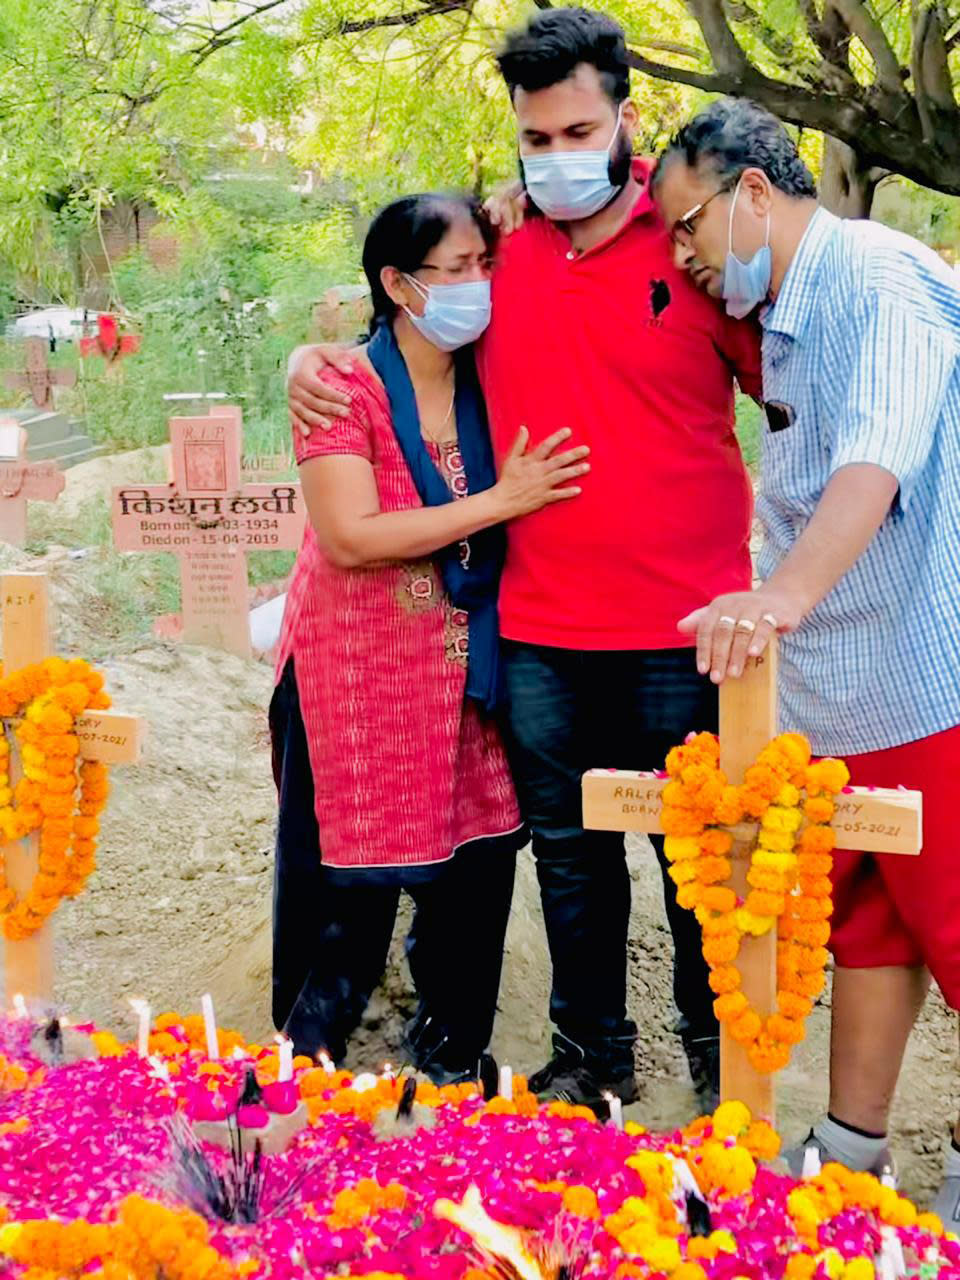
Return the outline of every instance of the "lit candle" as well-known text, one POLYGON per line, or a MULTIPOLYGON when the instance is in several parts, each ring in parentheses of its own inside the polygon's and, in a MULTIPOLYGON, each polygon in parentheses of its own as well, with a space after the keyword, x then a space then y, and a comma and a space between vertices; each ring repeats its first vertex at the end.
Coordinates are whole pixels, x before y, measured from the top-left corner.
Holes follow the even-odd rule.
POLYGON ((212 1060, 219 1060, 219 1053, 216 1024, 212 996, 208 993, 202 996, 201 1005, 206 1034, 208 1058, 212 1060))
POLYGON ((149 1039, 151 1020, 151 1009, 148 1003, 139 997, 130 998, 129 1004, 138 1016, 138 1037, 137 1046, 138 1056, 142 1058, 148 1057, 149 1047, 149 1039))
POLYGON ((15 993, 12 998, 15 1014, 18 1019, 24 1019, 29 1016, 24 996, 20 993, 15 993))
POLYGON ((276 1038, 279 1046, 279 1059, 278 1082, 289 1082, 293 1077, 293 1041, 286 1037, 278 1035, 276 1038))
POLYGON ((335 1072, 335 1065, 333 1061, 325 1051, 321 1050, 317 1055, 317 1059, 322 1069, 329 1073, 335 1072))
POLYGON ((507 1099, 512 1100, 513 1096, 513 1077, 512 1068, 508 1065, 504 1064, 500 1069, 499 1078, 499 1095, 507 1099))
POLYGON ((610 1123, 619 1131, 623 1131, 624 1124, 623 1119, 622 1099, 608 1092, 606 1092, 602 1095, 608 1106, 610 1123))
POLYGON ((383 1075, 385 1079, 390 1080, 394 1079, 394 1071, 391 1062, 385 1062, 383 1070, 383 1075))

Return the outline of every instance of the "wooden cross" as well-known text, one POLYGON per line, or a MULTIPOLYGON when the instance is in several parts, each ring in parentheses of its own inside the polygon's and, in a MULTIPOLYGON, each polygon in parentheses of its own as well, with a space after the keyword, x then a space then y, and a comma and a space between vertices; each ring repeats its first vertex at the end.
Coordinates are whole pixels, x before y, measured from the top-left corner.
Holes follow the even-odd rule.
POLYGON ((52 370, 47 362, 48 340, 38 337, 30 337, 25 340, 25 368, 23 372, 7 374, 5 385, 30 392, 35 406, 39 409, 52 410, 54 406, 53 397, 53 387, 57 385, 69 387, 76 383, 76 371, 65 369, 52 370))
POLYGON ((25 546, 27 526, 27 501, 39 499, 52 501, 62 492, 66 479, 53 460, 28 462, 26 454, 27 446, 27 433, 14 418, 0 418, 0 541, 19 547, 25 546))
POLYGON ((223 649, 245 657, 251 656, 249 591, 245 553, 255 550, 298 549, 303 535, 304 510, 300 483, 244 484, 241 472, 242 428, 240 408, 225 405, 214 408, 207 416, 170 419, 173 479, 170 485, 114 489, 112 514, 115 546, 122 551, 169 551, 180 556, 184 641, 223 649))
MULTIPOLYGON (((41 573, 11 573, 0 576, 0 602, 2 610, 4 672, 10 673, 51 655, 47 577, 41 573)), ((50 921, 24 941, 6 941, 4 959, 7 1008, 16 993, 28 1000, 49 1001, 53 994, 54 970, 53 930, 50 921)), ((79 740, 81 757, 110 764, 138 762, 143 735, 143 723, 139 718, 113 711, 90 711, 77 718, 75 731, 79 740)), ((8 886, 21 897, 29 891, 38 869, 39 837, 35 834, 2 849, 8 886)), ((14 779, 17 771, 16 750, 11 752, 14 779)))
MULTIPOLYGON (((737 783, 777 731, 777 655, 775 643, 758 659, 752 660, 741 679, 725 681, 719 690, 720 765, 730 780, 737 783)), ((862 787, 850 787, 838 796, 833 824, 838 848, 889 854, 918 854, 922 844, 922 799, 921 792, 862 787)), ((661 792, 669 779, 665 775, 596 768, 583 776, 583 825, 587 829, 660 833, 661 792)), ((742 1100, 754 1115, 775 1121, 774 1077, 754 1071, 743 1048, 721 1027, 720 1080, 721 1098, 742 1100)), ((775 929, 759 938, 744 937, 737 962, 742 976, 742 991, 762 1018, 776 1010, 776 933, 775 929)), ((750 853, 756 844, 757 824, 743 824, 733 829, 735 843, 730 855, 733 866, 731 886, 741 898, 746 897, 750 853)))

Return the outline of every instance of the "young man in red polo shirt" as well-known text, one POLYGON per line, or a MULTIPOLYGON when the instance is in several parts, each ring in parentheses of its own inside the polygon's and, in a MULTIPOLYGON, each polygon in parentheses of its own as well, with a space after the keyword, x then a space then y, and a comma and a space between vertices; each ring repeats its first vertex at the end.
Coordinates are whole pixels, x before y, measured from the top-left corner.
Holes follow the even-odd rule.
MULTIPOLYGON (((520 158, 530 211, 522 228, 501 241, 493 281, 491 324, 476 350, 496 453, 501 459, 524 424, 533 444, 563 425, 591 449, 591 474, 578 499, 512 523, 499 603, 514 775, 533 842, 553 971, 554 1057, 530 1082, 533 1089, 601 1106, 604 1091, 633 1099, 635 1026, 626 1015, 626 981, 630 886, 622 835, 582 829, 580 787, 583 771, 599 765, 646 769, 661 767, 667 750, 692 730, 716 728, 716 690, 697 670, 693 648, 679 647, 675 621, 712 594, 750 586, 751 489, 734 435, 734 375, 751 394, 759 389, 758 340, 754 329, 731 320, 673 266, 671 244, 647 190, 649 166, 631 155, 638 113, 629 99, 629 70, 623 30, 608 17, 580 8, 540 11, 527 27, 510 35, 499 60, 517 118, 520 158)), ((675 944, 674 995, 681 1017, 678 1027, 702 1104, 709 1107, 717 1090, 717 1031, 696 920, 676 906, 674 887, 664 874, 665 905, 675 944)), ((317 383, 330 350, 307 349, 295 363, 290 390, 292 416, 308 428, 336 409, 336 397, 317 383)))

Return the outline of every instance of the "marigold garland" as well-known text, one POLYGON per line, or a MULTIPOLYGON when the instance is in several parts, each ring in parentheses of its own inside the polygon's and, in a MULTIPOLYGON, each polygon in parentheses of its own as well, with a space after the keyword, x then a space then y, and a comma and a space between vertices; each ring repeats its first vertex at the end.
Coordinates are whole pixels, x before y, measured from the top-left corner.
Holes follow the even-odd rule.
POLYGON ((731 785, 719 766, 719 742, 713 734, 699 734, 669 753, 666 766, 670 779, 663 791, 663 828, 666 834, 665 849, 680 906, 694 910, 703 930, 703 954, 709 965, 716 1017, 727 1025, 733 1038, 745 1047, 754 1069, 767 1073, 779 1070, 788 1063, 792 1046, 804 1039, 804 1022, 824 985, 832 905, 830 876, 835 835, 830 826, 835 808, 835 795, 849 782, 849 773, 841 760, 827 759, 812 762, 809 743, 799 734, 781 734, 764 748, 740 785, 731 785), (741 990, 742 976, 735 963, 744 936, 761 936, 778 927, 777 968, 778 974, 777 1011, 762 1018, 741 990), (747 877, 750 889, 743 903, 729 884, 733 835, 725 829, 748 818, 761 824, 747 877))
POLYGON ((52 657, 0 677, 0 718, 15 721, 14 735, 20 747, 23 776, 13 788, 10 773, 10 744, 5 734, 0 734, 0 844, 6 845, 39 831, 39 868, 30 889, 22 899, 7 885, 0 853, 0 915, 5 937, 20 941, 40 929, 64 897, 77 897, 94 869, 99 820, 108 796, 107 768, 100 762, 86 760, 79 763, 79 741, 74 731, 77 717, 89 710, 106 709, 111 703, 103 688, 103 676, 83 660, 52 657))

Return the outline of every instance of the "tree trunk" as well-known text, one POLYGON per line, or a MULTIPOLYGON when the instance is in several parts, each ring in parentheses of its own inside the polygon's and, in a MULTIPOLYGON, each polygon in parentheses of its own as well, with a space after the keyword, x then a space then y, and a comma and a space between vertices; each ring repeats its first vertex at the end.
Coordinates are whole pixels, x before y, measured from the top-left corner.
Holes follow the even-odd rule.
POLYGON ((822 174, 820 184, 821 203, 829 210, 839 216, 850 218, 869 218, 876 188, 879 182, 885 175, 882 169, 866 164, 854 149, 832 137, 826 136, 825 143, 822 174))

